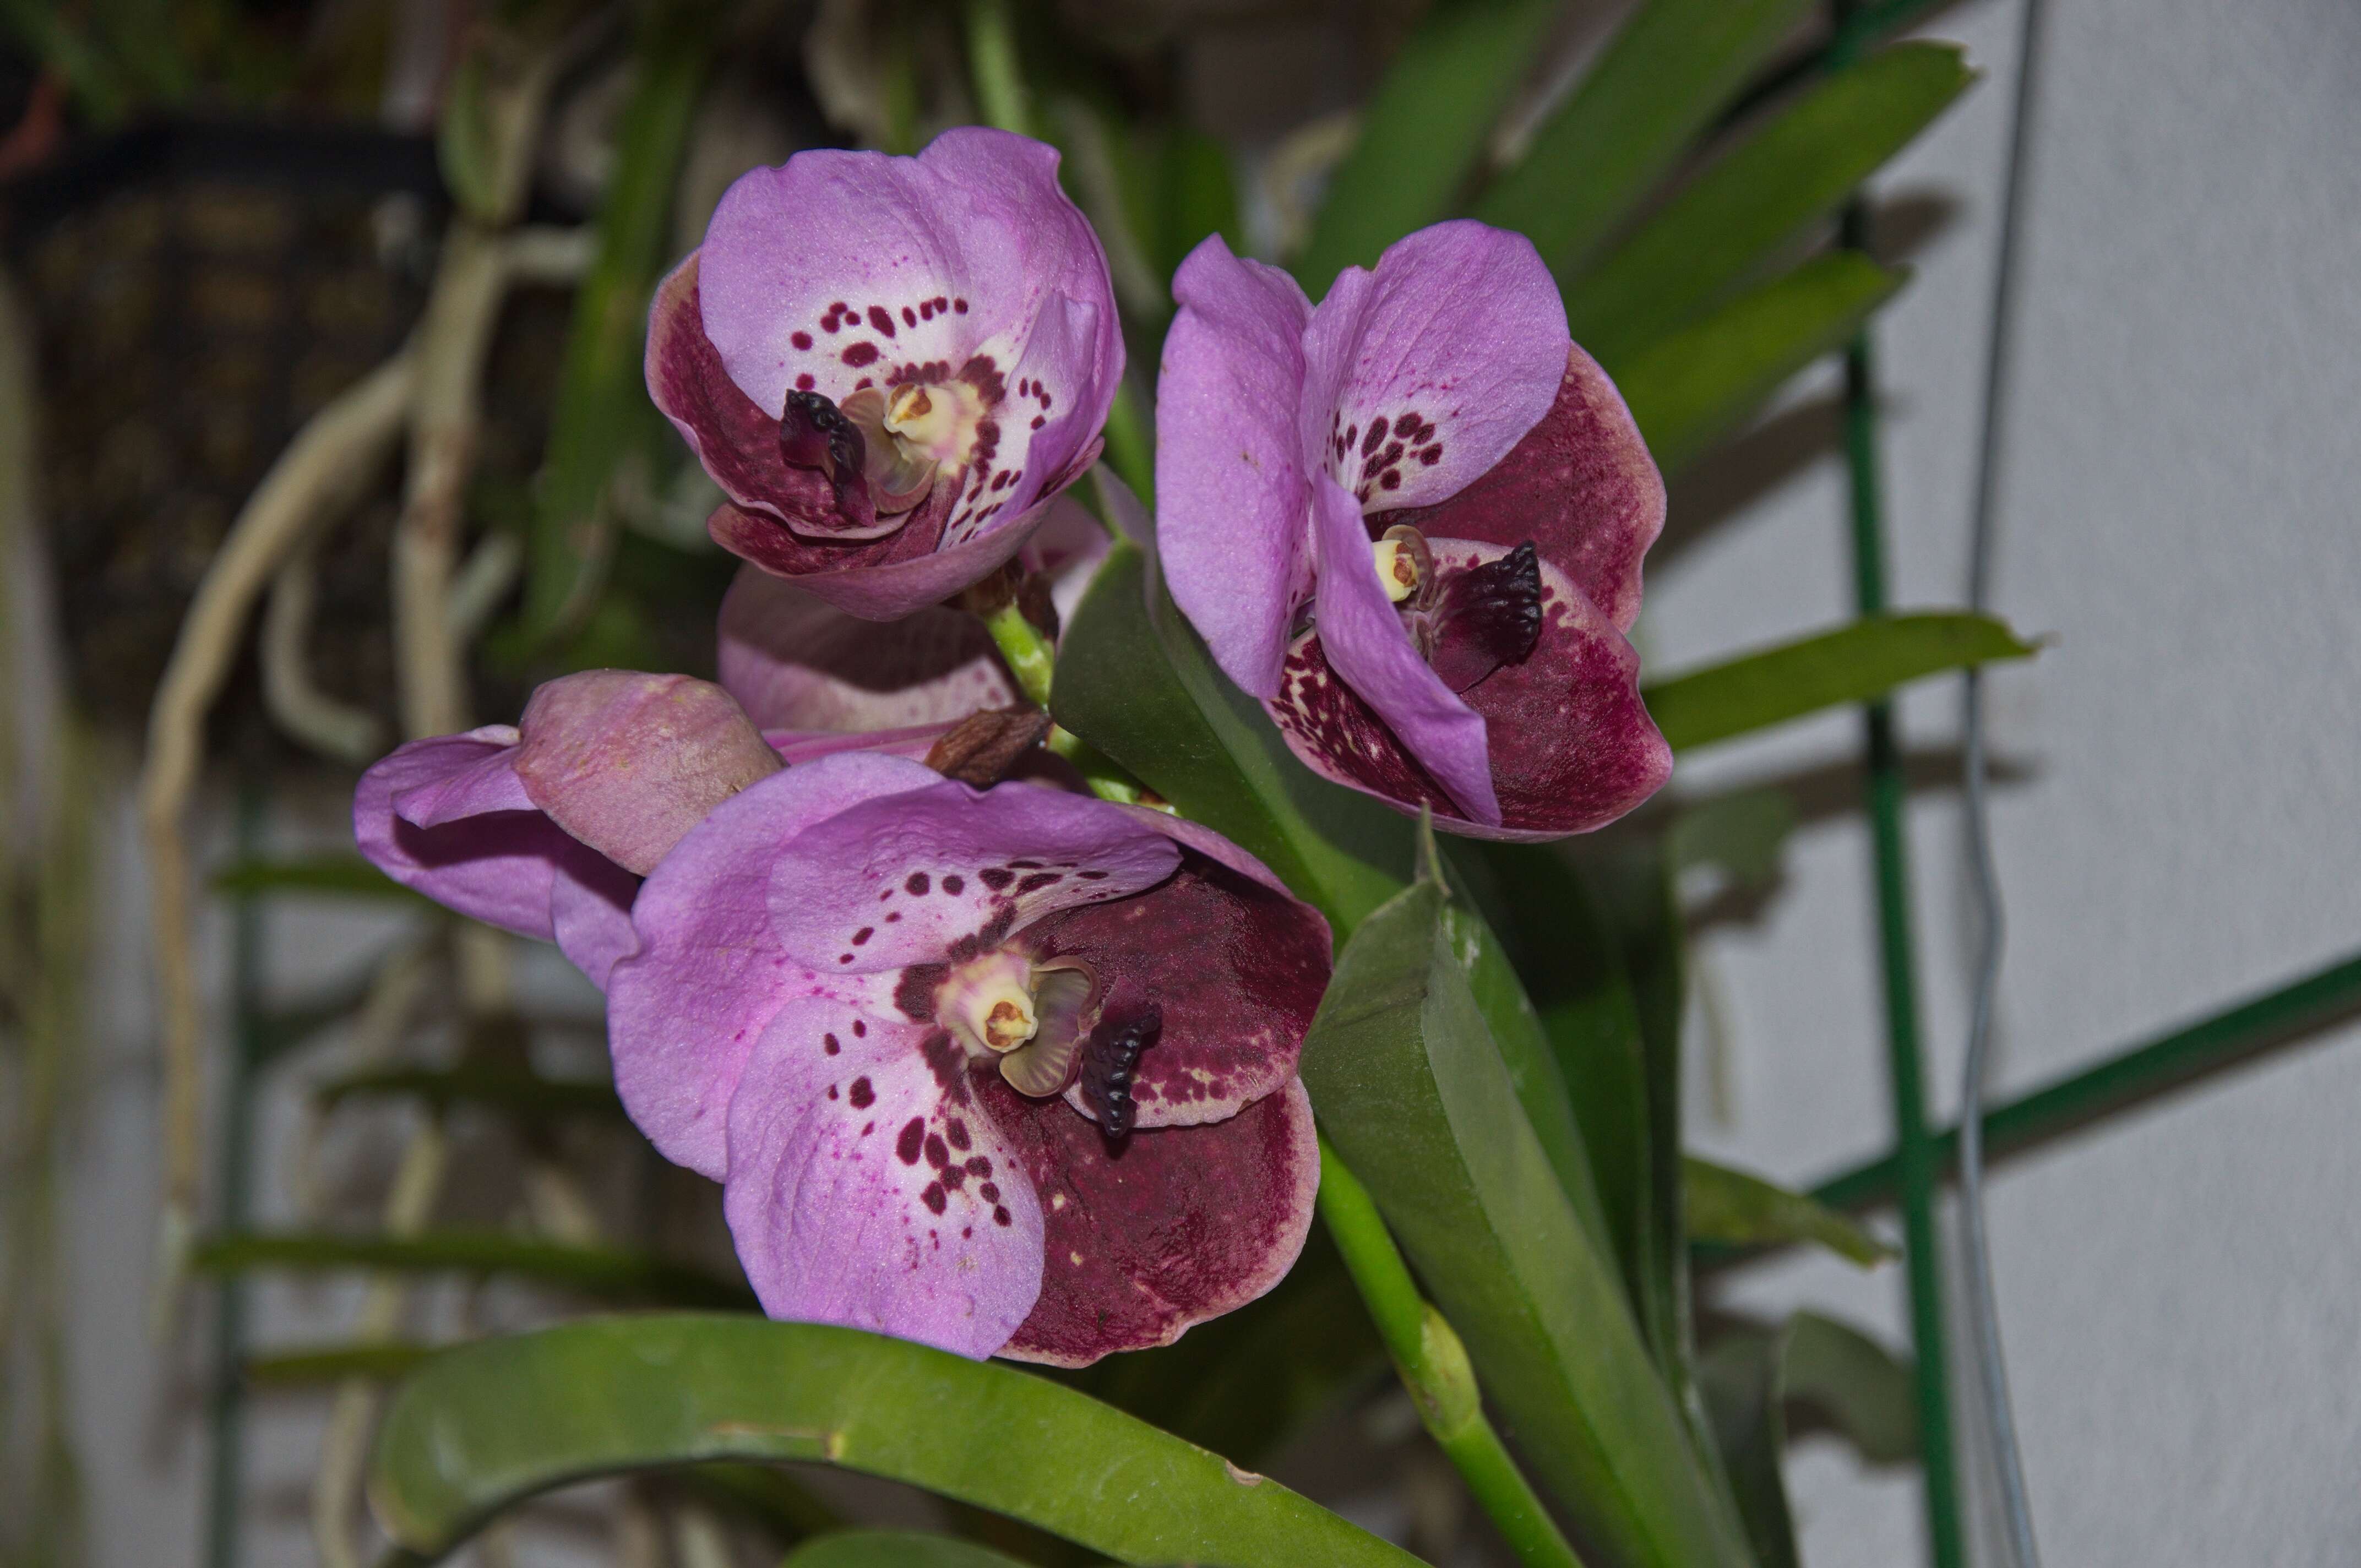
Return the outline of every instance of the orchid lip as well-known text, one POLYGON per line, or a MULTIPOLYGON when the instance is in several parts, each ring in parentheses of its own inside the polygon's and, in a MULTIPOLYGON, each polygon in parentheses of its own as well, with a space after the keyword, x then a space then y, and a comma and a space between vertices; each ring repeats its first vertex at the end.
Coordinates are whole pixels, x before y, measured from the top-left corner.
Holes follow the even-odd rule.
POLYGON ((1439 571, 1429 542, 1416 528, 1396 523, 1373 546, 1379 582, 1400 612, 1405 629, 1421 655, 1455 694, 1465 693, 1502 665, 1521 663, 1536 647, 1543 624, 1542 585, 1536 546, 1529 540, 1495 561, 1439 571))

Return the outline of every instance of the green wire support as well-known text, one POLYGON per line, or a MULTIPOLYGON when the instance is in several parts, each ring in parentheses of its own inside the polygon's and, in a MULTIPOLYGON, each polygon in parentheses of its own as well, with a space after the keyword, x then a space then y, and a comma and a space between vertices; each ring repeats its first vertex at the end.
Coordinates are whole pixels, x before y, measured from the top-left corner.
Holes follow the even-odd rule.
MULTIPOLYGON (((1867 761, 1866 802, 1873 835, 1880 953, 1897 1167, 1903 1218, 1928 1545, 1935 1568, 1965 1568, 1964 1542, 1951 1420, 1940 1243, 1936 1212, 1936 1158, 1927 1121, 1904 816, 1904 781, 1894 709, 1890 699, 1867 706, 1864 718, 1867 761)), ((1850 523, 1857 609, 1864 616, 1884 612, 1887 604, 1878 459, 1874 366, 1869 332, 1863 327, 1846 348, 1844 433, 1850 493, 1850 523)), ((1840 244, 1865 252, 1866 211, 1857 197, 1843 213, 1840 244)), ((1839 0, 1833 9, 1840 45, 1846 40, 1850 7, 1839 0)))
MULTIPOLYGON (((2099 1063, 1986 1111, 1982 1121, 1988 1151, 1995 1157, 2016 1153, 2127 1110, 2295 1041, 2361 1011, 2361 954, 2357 954, 2103 1059, 2099 1063)), ((1857 1212, 1892 1200, 1900 1187, 1899 1153, 1891 1153, 1827 1179, 1813 1189, 1813 1196, 1829 1207, 1857 1212)), ((1937 1173, 1948 1176, 1957 1157, 1958 1128, 1952 1125, 1931 1140, 1937 1173)))

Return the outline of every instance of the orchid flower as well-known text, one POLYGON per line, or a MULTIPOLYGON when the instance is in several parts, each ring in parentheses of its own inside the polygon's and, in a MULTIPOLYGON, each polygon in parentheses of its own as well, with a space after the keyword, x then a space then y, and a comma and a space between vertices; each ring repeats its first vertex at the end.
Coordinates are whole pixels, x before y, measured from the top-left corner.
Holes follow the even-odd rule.
POLYGON ((1327 926, 1254 860, 1209 831, 1157 813, 1018 784, 979 792, 903 759, 855 751, 793 767, 732 795, 687 834, 648 878, 631 912, 638 948, 611 975, 608 1021, 618 1088, 632 1118, 665 1157, 724 1183, 724 1210, 749 1277, 772 1317, 867 1328, 961 1353, 1079 1366, 1114 1351, 1158 1345, 1268 1290, 1297 1257, 1311 1221, 1319 1157, 1296 1058, 1330 972, 1327 926))
POLYGON ((1642 556, 1663 525, 1664 487, 1627 409, 1605 374, 1570 338, 1556 285, 1527 239, 1458 220, 1419 231, 1387 249, 1374 270, 1347 268, 1317 308, 1284 271, 1232 255, 1217 235, 1198 246, 1175 275, 1180 311, 1163 349, 1158 426, 1159 546, 1172 595, 1233 681, 1264 702, 1296 755, 1318 773, 1410 811, 1431 806, 1439 828, 1470 836, 1532 840, 1593 829, 1637 806, 1668 776, 1671 754, 1637 694, 1638 657, 1625 637, 1640 609, 1642 556))
POLYGON ((653 307, 645 365, 650 391, 728 498, 708 526, 723 546, 858 617, 888 620, 945 599, 1007 562, 1044 517, 1048 502, 1094 462, 1125 358, 1105 254, 1086 220, 1059 189, 1053 148, 1007 133, 972 127, 946 132, 915 158, 817 149, 741 177, 720 200, 702 245, 661 285, 653 307))
POLYGON ((495 725, 407 743, 367 771, 356 793, 354 824, 359 849, 393 880, 465 915, 523 936, 553 942, 602 990, 613 963, 633 944, 628 911, 640 880, 714 805, 785 765, 732 698, 718 686, 685 676, 600 670, 570 675, 538 687, 517 727, 495 725))

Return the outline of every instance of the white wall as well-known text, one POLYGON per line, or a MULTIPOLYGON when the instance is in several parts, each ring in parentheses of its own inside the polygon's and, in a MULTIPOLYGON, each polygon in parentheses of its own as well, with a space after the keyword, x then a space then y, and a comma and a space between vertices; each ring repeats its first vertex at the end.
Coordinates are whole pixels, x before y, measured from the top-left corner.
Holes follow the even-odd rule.
MULTIPOLYGON (((2353 495, 2361 469, 2361 8, 2345 0, 2047 0, 1999 511, 1995 608, 2056 645, 1987 681, 1994 749, 2018 776, 1994 792, 1993 829, 2009 918, 1996 1088, 2002 1097, 2361 948, 2353 823, 2361 799, 2361 560, 2353 495)), ((2361 1031, 2346 1027, 2004 1168, 1991 1197, 1995 1267, 2034 1508, 2048 1562, 2352 1563, 2361 1537, 2361 1255, 2349 1209, 2361 1189, 2361 1031)), ((1865 829, 1856 816, 1806 828, 1765 919, 1708 938, 1703 966, 1725 996, 1732 1120, 1717 1126, 1699 1091, 1693 1127, 1705 1148, 1800 1181, 1883 1149, 1888 1140, 1865 829)), ((1959 5, 1927 32, 1967 42, 1986 80, 1878 183, 1883 198, 1943 195, 1959 210, 1917 257, 1918 278, 1878 325, 1895 602, 1959 602, 2020 0, 1959 5)), ((1829 459, 1795 476, 1652 573, 1648 653, 1665 669, 1837 618, 1848 608, 1841 470, 1829 459)), ((1908 823, 1937 1109, 1955 1109, 1968 959, 1958 800, 1949 788, 1915 794, 1908 823)), ((1870 1475, 1824 1439, 1792 1461, 1807 1560, 1818 1568, 1907 1563, 1918 1555, 1916 1485, 1907 1474, 1870 1475)), ((1789 1262, 1752 1271, 1729 1298, 1756 1310, 1824 1302, 1901 1333, 1900 1269, 1865 1278, 1835 1263, 1789 1262)), ((1776 776, 1856 755, 1855 724, 1835 720, 1684 764, 1682 788, 1776 776)), ((1956 692, 1947 684, 1913 694, 1902 712, 1909 746, 1939 751, 1956 737, 1956 692)))

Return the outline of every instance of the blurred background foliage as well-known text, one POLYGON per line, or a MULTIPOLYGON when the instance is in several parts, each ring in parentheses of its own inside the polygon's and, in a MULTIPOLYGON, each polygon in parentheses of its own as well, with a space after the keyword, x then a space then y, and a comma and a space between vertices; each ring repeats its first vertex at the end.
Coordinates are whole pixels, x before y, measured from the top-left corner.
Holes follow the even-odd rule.
MULTIPOLYGON (((357 1506, 381 1390, 464 1341, 617 1305, 746 1309, 711 1189, 658 1162, 619 1117, 592 1013, 520 990, 505 940, 432 912, 349 857, 270 858, 252 824, 277 793, 339 786, 401 737, 512 717, 533 682, 598 664, 711 673, 713 615, 734 565, 703 536, 716 492, 645 399, 639 367, 648 296, 739 172, 819 145, 913 151, 947 126, 989 122, 1048 138, 1107 247, 1131 348, 1130 402, 1109 431, 1108 462, 1146 493, 1153 379, 1175 266, 1208 233, 1290 268, 1311 293, 1420 225, 1466 214, 1529 234, 1560 280, 1576 333, 1617 378, 1668 475, 1704 467, 1792 374, 1843 345, 1905 280, 1909 228, 1839 216, 1856 187, 1970 85, 1959 50, 1890 38, 1937 7, 1910 0, 0 0, 0 237, 11 282, 7 549, 55 584, 58 699, 10 712, 11 780, 51 779, 37 812, 15 799, 0 963, 9 1109, 0 1552, 10 1563, 72 1564, 82 1501, 57 1417, 54 1142, 71 1102, 76 959, 89 957, 77 772, 147 744, 146 827, 169 867, 210 758, 237 780, 250 829, 202 892, 159 892, 167 1068, 192 1084, 202 1044, 185 927, 204 897, 241 908, 226 1108, 203 1141, 194 1090, 180 1100, 166 1240, 168 1302, 182 1268, 218 1277, 212 1562, 236 1561, 238 1403, 266 1389, 334 1399, 312 1510, 323 1561, 361 1562, 373 1538, 357 1506), (397 934, 296 1003, 265 1003, 250 981, 263 900, 376 901, 397 934), (346 1337, 306 1345, 246 1343, 236 1281, 257 1270, 347 1273, 374 1282, 346 1337), (297 1230, 254 1229, 251 1097, 291 1076, 310 1096, 297 1230)), ((1457 853, 1448 874, 1499 939, 1477 992, 1538 1021, 1519 1104, 1604 1229, 1609 1270, 1753 1561, 1792 1560, 1776 1459, 1792 1417, 1845 1432, 1879 1462, 1909 1460, 1918 1428, 1907 1360, 1826 1319, 1750 1324, 1692 1307, 1689 1247, 1819 1244, 1872 1267, 1891 1247, 1809 1198, 1681 1157, 1677 1106, 1686 926, 1773 880, 1796 803, 1759 793, 1661 802, 1571 856, 1515 849, 1457 853)), ((1173 1345, 1055 1379, 1325 1499, 1383 1494, 1387 1530, 1432 1561, 1497 1561, 1503 1550, 1386 1373, 1388 1348, 1324 1233, 1281 1289, 1173 1345)), ((1684 749, 1883 694, 1905 680, 2027 650, 1995 622, 1927 616, 1874 620, 1651 685, 1651 706, 1684 749)), ((780 1551, 875 1506, 805 1470, 664 1453, 651 1434, 605 1515, 621 1550, 704 1564, 780 1551)), ((1163 793, 1279 862, 1294 809, 1257 773, 1251 705, 1204 708, 1234 772, 1172 779, 1122 747, 1134 685, 1094 718, 1080 689, 1059 713, 1163 793)), ((540 1478, 616 1466, 569 1452, 550 1421, 557 1449, 446 1497, 388 1439, 376 1497, 430 1540, 453 1536, 540 1478)), ((1046 1565, 1096 1558, 923 1468, 901 1475, 963 1501, 925 1517, 985 1548, 1046 1565)), ((1218 686, 1188 633, 1129 613, 1100 667, 1195 695, 1218 686)), ((1001 1561, 883 1537, 807 1548, 798 1563, 1001 1561)), ((18 637, 0 692, 39 689, 18 637)))

